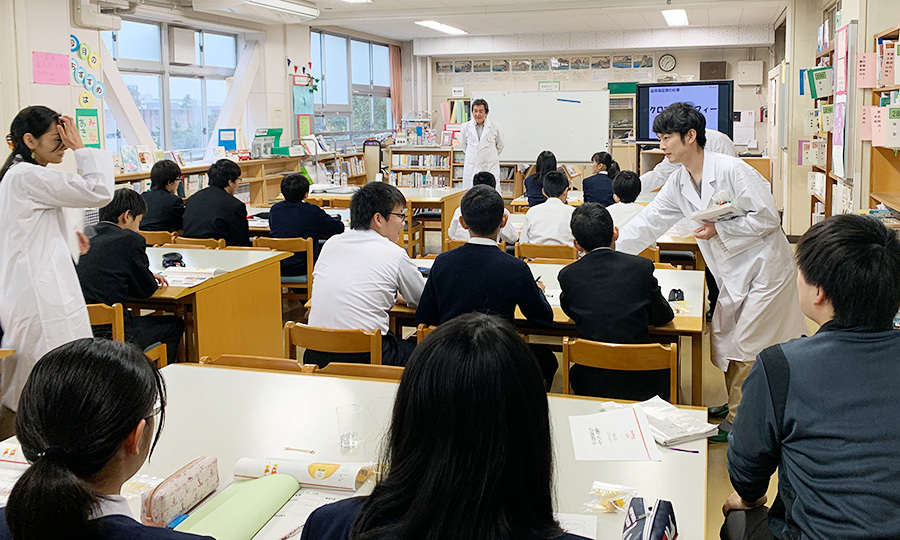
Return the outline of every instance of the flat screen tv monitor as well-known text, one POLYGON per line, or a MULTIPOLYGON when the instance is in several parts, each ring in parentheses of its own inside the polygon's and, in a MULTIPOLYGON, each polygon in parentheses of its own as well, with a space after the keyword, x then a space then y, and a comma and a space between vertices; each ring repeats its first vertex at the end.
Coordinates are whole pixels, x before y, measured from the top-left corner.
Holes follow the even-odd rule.
POLYGON ((653 122, 657 115, 674 102, 688 102, 702 113, 706 119, 706 127, 723 133, 733 140, 733 81, 728 81, 709 81, 638 84, 636 101, 637 113, 637 141, 642 142, 658 142, 658 138, 653 129, 653 122))

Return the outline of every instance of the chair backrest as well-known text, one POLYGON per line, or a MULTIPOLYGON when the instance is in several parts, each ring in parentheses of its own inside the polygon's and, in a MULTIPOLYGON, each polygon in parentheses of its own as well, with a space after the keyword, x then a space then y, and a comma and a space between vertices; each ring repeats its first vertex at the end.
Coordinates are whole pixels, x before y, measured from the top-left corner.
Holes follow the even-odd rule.
POLYGON ((207 355, 200 358, 200 364, 235 367, 240 367, 269 370, 301 372, 302 365, 295 360, 283 358, 246 355, 234 355, 226 354, 213 359, 207 355))
POLYGON ((255 251, 271 251, 271 249, 266 247, 246 246, 227 246, 223 249, 228 250, 234 250, 255 251))
POLYGON ((297 359, 297 346, 317 351, 332 353, 370 353, 370 364, 381 364, 382 358, 382 336, 379 328, 371 331, 316 328, 305 324, 289 321, 285 324, 284 334, 285 358, 297 359))
MULTIPOLYGON (((466 244, 468 241, 460 240, 452 240, 448 239, 447 242, 448 247, 448 251, 459 247, 466 244)), ((506 251, 506 242, 498 242, 498 246, 502 251, 506 251)))
POLYGON ((163 343, 158 342, 144 349, 144 353, 148 358, 148 359, 155 363, 159 370, 167 365, 167 346, 163 343))
POLYGON ((516 242, 515 247, 515 256, 518 258, 539 259, 537 258, 550 259, 558 259, 571 262, 577 260, 577 249, 572 245, 547 245, 523 243, 516 242))
POLYGON ((649 247, 639 253, 639 256, 649 259, 655 263, 660 262, 660 250, 657 246, 656 248, 652 247, 649 247))
POLYGON ((670 401, 677 400, 678 356, 676 343, 666 346, 659 344, 637 344, 639 345, 603 343, 576 338, 563 337, 563 394, 571 394, 568 366, 572 363, 591 367, 627 371, 640 371, 668 369, 670 373, 670 401))
POLYGON ((351 199, 349 198, 337 198, 330 201, 330 207, 335 208, 342 209, 346 209, 350 207, 350 203, 351 199))
POLYGON ((307 284, 311 288, 312 282, 314 259, 314 242, 318 241, 314 238, 304 238, 300 237, 292 238, 281 238, 257 237, 253 239, 253 247, 266 248, 279 251, 298 253, 306 253, 307 274, 308 278, 307 284))
POLYGON ((680 266, 676 266, 669 263, 654 262, 654 269, 679 270, 683 268, 680 266))
POLYGON ((397 366, 343 363, 345 362, 333 362, 322 368, 314 364, 307 364, 303 365, 303 372, 307 373, 327 375, 337 375, 400 381, 405 368, 397 366))
POLYGON ((173 239, 173 243, 177 245, 197 245, 212 248, 226 248, 226 243, 224 239, 204 238, 192 238, 179 236, 173 239))
POLYGON ((91 326, 104 325, 111 325, 112 329, 112 340, 119 342, 125 342, 124 323, 124 311, 122 303, 116 303, 112 305, 100 304, 88 304, 87 307, 91 326))
POLYGON ((168 244, 164 244, 158 247, 162 248, 175 250, 186 249, 213 249, 213 248, 201 245, 187 244, 180 244, 170 243, 168 244))
POLYGON ((436 326, 428 326, 424 324, 419 324, 416 329, 417 343, 421 343, 432 331, 436 329, 436 326))
POLYGON ((171 243, 175 236, 173 233, 165 231, 146 231, 140 230, 139 232, 145 239, 146 245, 153 245, 171 243))

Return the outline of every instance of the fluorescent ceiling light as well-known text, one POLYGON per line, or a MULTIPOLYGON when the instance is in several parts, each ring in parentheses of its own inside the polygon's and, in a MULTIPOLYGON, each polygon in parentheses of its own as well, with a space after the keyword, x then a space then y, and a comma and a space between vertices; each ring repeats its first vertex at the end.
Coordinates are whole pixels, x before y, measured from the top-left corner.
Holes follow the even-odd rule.
POLYGON ((372 0, 341 0, 347 3, 354 3, 352 4, 361 3, 370 3, 374 1, 372 0))
POLYGON ((669 10, 662 10, 662 14, 664 18, 669 26, 688 26, 689 24, 686 12, 684 9, 671 9, 669 10))
POLYGON ((312 17, 317 17, 319 13, 317 8, 309 3, 286 0, 248 0, 248 4, 259 6, 291 14, 312 17))
POLYGON ((453 35, 465 35, 469 33, 466 31, 434 21, 430 20, 426 20, 424 21, 416 21, 415 24, 433 29, 434 30, 453 35))

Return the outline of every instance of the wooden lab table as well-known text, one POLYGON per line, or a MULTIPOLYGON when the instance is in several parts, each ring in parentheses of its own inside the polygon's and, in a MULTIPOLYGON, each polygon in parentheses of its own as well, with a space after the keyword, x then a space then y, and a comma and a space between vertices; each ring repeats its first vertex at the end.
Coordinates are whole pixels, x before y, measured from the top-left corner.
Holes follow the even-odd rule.
MULTIPOLYGON (((517 213, 526 213, 529 208, 528 200, 526 194, 513 199, 510 203, 510 212, 514 214, 517 213)), ((570 190, 567 196, 567 203, 572 206, 581 206, 584 202, 584 195, 582 191, 576 191, 570 190)))

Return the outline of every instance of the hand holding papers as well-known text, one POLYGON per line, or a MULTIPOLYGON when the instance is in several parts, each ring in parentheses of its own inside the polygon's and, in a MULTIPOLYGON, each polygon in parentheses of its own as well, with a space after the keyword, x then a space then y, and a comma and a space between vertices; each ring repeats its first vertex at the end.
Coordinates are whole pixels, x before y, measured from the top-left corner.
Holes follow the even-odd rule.
POLYGON ((583 461, 597 460, 602 461, 661 461, 660 453, 653 441, 646 415, 643 409, 635 407, 581 416, 570 416, 569 420, 575 456, 576 460, 583 461))

